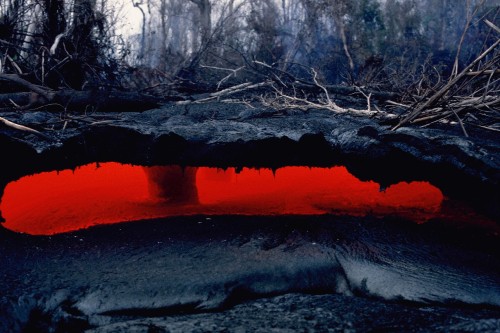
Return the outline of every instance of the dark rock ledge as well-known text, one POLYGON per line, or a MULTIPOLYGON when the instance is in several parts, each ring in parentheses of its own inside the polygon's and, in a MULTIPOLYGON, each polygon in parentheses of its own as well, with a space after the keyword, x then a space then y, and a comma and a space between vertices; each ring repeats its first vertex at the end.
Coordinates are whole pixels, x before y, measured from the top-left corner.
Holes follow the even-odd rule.
POLYGON ((267 167, 277 168, 284 165, 301 165, 322 166, 344 164, 361 180, 373 179, 383 186, 403 180, 429 180, 449 195, 483 203, 485 198, 490 202, 498 202, 500 177, 500 147, 497 134, 473 133, 471 138, 466 138, 449 128, 445 130, 408 128, 391 131, 389 126, 367 118, 335 114, 325 110, 311 110, 307 112, 290 110, 281 113, 261 107, 252 108, 243 104, 211 103, 207 104, 177 105, 173 104, 144 112, 69 114, 41 112, 19 113, 4 113, 0 115, 10 120, 39 130, 49 137, 45 137, 0 126, 0 150, 3 154, 1 183, 36 171, 73 167, 93 161, 115 161, 145 165, 164 164, 267 167))
MULTIPOLYGON (((435 223, 420 225, 388 218, 327 216, 315 217, 290 217, 285 218, 226 216, 209 218, 195 216, 149 221, 142 221, 98 227, 54 236, 32 236, 14 233, 0 227, 0 331, 11 332, 292 332, 300 331, 339 332, 391 331, 396 332, 497 332, 499 328, 499 253, 497 237, 476 237, 467 231, 450 231, 435 223)), ((284 165, 328 166, 342 163, 359 178, 376 180, 383 186, 402 180, 429 180, 450 196, 463 198, 497 217, 499 197, 499 138, 472 132, 469 140, 450 130, 403 128, 392 133, 390 127, 371 119, 338 115, 322 110, 277 112, 235 104, 214 103, 188 106, 169 105, 141 113, 95 113, 75 115, 41 112, 0 114, 9 120, 37 129, 47 136, 39 136, 0 126, 0 149, 2 156, 0 179, 0 196, 6 183, 24 175, 40 171, 75 167, 89 162, 112 161, 145 165, 167 164, 278 168, 284 165)))

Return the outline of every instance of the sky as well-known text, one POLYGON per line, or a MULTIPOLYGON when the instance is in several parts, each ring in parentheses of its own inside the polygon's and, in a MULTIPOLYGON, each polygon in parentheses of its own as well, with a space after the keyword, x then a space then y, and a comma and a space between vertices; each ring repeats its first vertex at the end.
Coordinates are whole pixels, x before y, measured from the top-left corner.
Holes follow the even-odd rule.
POLYGON ((120 8, 119 15, 118 20, 119 18, 118 31, 119 33, 128 36, 140 33, 141 29, 142 14, 139 9, 133 6, 133 1, 138 2, 133 0, 117 0, 114 5, 120 8))

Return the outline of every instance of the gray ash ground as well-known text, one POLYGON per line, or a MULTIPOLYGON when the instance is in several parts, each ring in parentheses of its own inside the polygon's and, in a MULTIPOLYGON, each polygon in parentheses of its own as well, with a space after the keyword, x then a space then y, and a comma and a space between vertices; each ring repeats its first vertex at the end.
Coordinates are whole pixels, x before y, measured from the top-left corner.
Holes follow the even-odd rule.
MULTIPOLYGON (((394 218, 360 218, 327 215, 302 217, 195 216, 123 223, 52 236, 18 235, 0 227, 0 332, 325 332, 500 332, 500 243, 497 234, 474 228, 453 228, 437 220, 420 225, 394 218)), ((1 113, 4 118, 41 130, 45 137, 0 127, 0 148, 3 153, 0 193, 8 182, 30 173, 72 167, 95 161, 114 161, 144 165, 178 164, 182 165, 241 166, 326 165, 345 164, 358 178, 375 180, 383 186, 404 180, 427 180, 438 187, 449 197, 466 201, 497 222, 499 217, 500 150, 498 136, 471 131, 472 138, 461 137, 455 130, 404 128, 392 133, 389 126, 370 119, 336 115, 324 110, 298 111, 277 111, 240 105, 213 103, 205 105, 170 105, 141 113, 96 113, 77 115, 48 113, 1 113)))

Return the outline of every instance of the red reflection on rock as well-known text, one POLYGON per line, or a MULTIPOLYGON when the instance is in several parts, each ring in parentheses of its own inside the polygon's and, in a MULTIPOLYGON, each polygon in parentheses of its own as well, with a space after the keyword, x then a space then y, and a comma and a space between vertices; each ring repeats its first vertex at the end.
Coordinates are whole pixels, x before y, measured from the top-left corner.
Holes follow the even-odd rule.
POLYGON ((274 173, 268 169, 244 169, 238 174, 233 167, 226 170, 205 167, 195 168, 183 168, 176 166, 142 167, 109 163, 99 165, 93 164, 78 168, 74 171, 49 172, 25 177, 6 186, 0 207, 6 221, 4 226, 12 230, 32 234, 52 234, 66 232, 101 224, 161 217, 199 214, 222 215, 233 214, 256 215, 272 215, 287 214, 308 215, 329 213, 361 216, 369 214, 380 215, 399 215, 420 222, 432 217, 439 211, 443 198, 440 190, 425 182, 399 183, 380 192, 378 183, 360 181, 349 173, 345 167, 324 168, 286 167, 279 169, 274 173))

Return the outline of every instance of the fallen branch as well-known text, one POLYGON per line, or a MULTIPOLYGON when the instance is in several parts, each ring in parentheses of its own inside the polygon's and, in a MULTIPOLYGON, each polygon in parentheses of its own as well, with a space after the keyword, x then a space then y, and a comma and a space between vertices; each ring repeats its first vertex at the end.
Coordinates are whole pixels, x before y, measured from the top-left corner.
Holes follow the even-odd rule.
POLYGON ((358 116, 373 117, 380 117, 386 119, 393 119, 397 117, 397 115, 385 112, 364 110, 351 108, 343 108, 333 103, 323 102, 320 101, 314 102, 306 98, 288 95, 277 89, 274 97, 262 97, 261 102, 265 105, 277 109, 289 108, 290 109, 297 109, 305 111, 312 109, 325 109, 337 113, 344 113, 358 116))
POLYGON ((54 91, 48 88, 37 85, 23 79, 17 75, 13 74, 0 74, 0 80, 5 80, 13 82, 22 86, 42 96, 48 100, 46 101, 49 101, 53 99, 54 95, 54 91))
POLYGON ((214 66, 200 65, 201 68, 205 68, 218 70, 225 71, 229 71, 230 73, 220 80, 217 84, 217 89, 220 89, 220 86, 227 80, 233 76, 236 77, 237 73, 242 70, 245 69, 245 66, 242 66, 235 69, 218 67, 214 66))
POLYGON ((465 74, 468 76, 472 76, 487 75, 491 75, 500 74, 500 69, 495 69, 497 70, 491 70, 475 71, 471 71, 465 74))
POLYGON ((32 92, 16 92, 14 93, 6 93, 0 94, 0 104, 3 104, 14 103, 18 109, 19 105, 25 105, 29 104, 32 92))
POLYGON ((265 105, 276 109, 291 108, 307 111, 310 109, 325 109, 337 113, 344 113, 358 116, 377 117, 388 119, 393 119, 398 116, 387 112, 375 111, 371 110, 370 95, 367 95, 361 92, 367 99, 368 109, 364 110, 351 108, 342 108, 334 102, 325 86, 319 83, 317 76, 317 72, 313 69, 311 69, 314 83, 324 94, 324 100, 313 101, 304 94, 300 98, 295 88, 293 95, 287 94, 282 90, 273 85, 272 86, 275 92, 274 97, 262 97, 261 102, 265 105))
POLYGON ((371 98, 372 94, 370 92, 367 96, 361 89, 362 88, 356 87, 357 90, 366 98, 367 102, 367 110, 370 111, 371 111, 371 98))
POLYGON ((3 39, 0 39, 0 43, 7 45, 11 47, 17 48, 17 49, 28 52, 31 51, 29 48, 26 48, 22 46, 12 43, 3 39))
POLYGON ((481 125, 471 124, 473 126, 487 130, 488 130, 500 133, 500 129, 495 128, 481 125))
POLYGON ((458 74, 447 83, 443 87, 415 109, 412 111, 395 126, 391 130, 395 130, 404 125, 414 120, 426 109, 430 107, 436 103, 451 89, 464 77, 479 63, 499 45, 500 45, 500 39, 499 39, 494 43, 465 68, 458 74))
MULTIPOLYGON (((357 87, 341 85, 330 85, 322 84, 320 86, 315 82, 313 77, 312 80, 307 80, 303 78, 299 78, 287 71, 277 66, 277 63, 271 65, 259 60, 253 60, 245 66, 242 66, 235 69, 229 68, 201 65, 201 67, 204 68, 230 72, 232 72, 222 80, 234 75, 238 72, 245 70, 265 77, 270 81, 274 82, 279 86, 290 89, 294 88, 306 90, 317 89, 323 90, 323 88, 326 88, 330 94, 336 94, 343 95, 356 94, 360 93, 359 88, 362 88, 365 93, 373 95, 371 96, 380 100, 386 100, 398 97, 397 93, 386 91, 382 91, 367 87, 357 87)), ((296 65, 308 69, 312 76, 315 75, 311 68, 302 64, 294 63, 282 62, 278 64, 285 65, 285 64, 296 65)), ((316 72, 316 80, 318 75, 316 72)))
POLYGON ((35 134, 49 140, 53 140, 50 137, 32 128, 22 125, 18 124, 6 119, 7 118, 0 117, 0 122, 4 124, 5 126, 18 130, 35 134))
POLYGON ((490 21, 486 19, 483 21, 491 28, 495 31, 500 34, 500 27, 497 26, 490 21))
POLYGON ((460 126, 462 131, 463 131, 465 137, 469 137, 469 136, 466 130, 462 120, 459 116, 457 112, 456 111, 452 109, 451 111, 455 116, 460 126))
POLYGON ((10 61, 11 64, 16 70, 19 74, 23 74, 23 73, 21 69, 18 64, 14 61, 10 55, 6 54, 6 58, 10 61))
POLYGON ((208 102, 232 95, 238 93, 250 90, 264 87, 273 85, 270 81, 265 81, 263 82, 253 84, 249 82, 230 87, 220 91, 213 93, 209 94, 208 97, 203 98, 192 101, 180 101, 176 103, 180 105, 204 103, 208 102))
POLYGON ((110 90, 102 90, 80 91, 69 89, 65 89, 56 91, 45 87, 34 84, 14 74, 0 74, 0 80, 4 80, 13 82, 31 91, 5 94, 0 94, 0 102, 13 100, 15 105, 22 105, 14 108, 18 110, 26 110, 38 107, 56 104, 65 109, 73 109, 84 110, 90 106, 97 108, 110 108, 114 109, 121 108, 121 111, 129 110, 138 111, 149 109, 159 106, 165 100, 147 95, 131 92, 121 92, 110 90))
MULTIPOLYGON (((465 125, 483 126, 484 129, 491 129, 490 122, 482 123, 481 117, 491 118, 498 123, 498 106, 500 106, 500 82, 498 64, 500 57, 498 50, 499 39, 480 55, 461 72, 457 76, 452 75, 450 79, 428 97, 426 91, 420 92, 410 101, 403 101, 397 106, 412 105, 417 99, 417 107, 412 109, 393 129, 397 128, 408 122, 426 127, 439 122, 456 123, 446 119, 454 116, 457 120, 464 135, 468 136, 465 125), (474 119, 474 122, 464 121, 461 112, 467 111, 466 117, 474 119), (476 89, 471 92, 471 88, 476 89)), ((485 21, 488 26, 497 32, 500 32, 499 28, 489 21, 485 21)))

